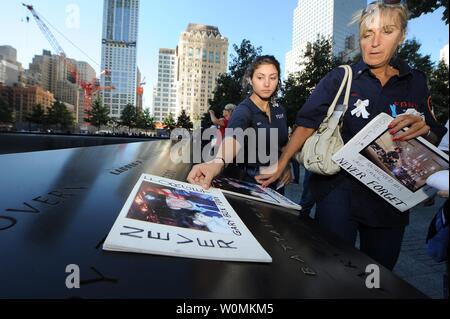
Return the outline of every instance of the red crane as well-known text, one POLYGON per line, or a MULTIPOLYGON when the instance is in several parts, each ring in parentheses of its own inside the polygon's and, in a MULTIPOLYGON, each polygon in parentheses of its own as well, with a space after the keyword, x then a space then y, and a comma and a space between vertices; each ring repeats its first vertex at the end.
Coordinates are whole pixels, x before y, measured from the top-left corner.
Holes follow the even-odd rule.
MULTIPOLYGON (((52 33, 43 20, 42 16, 37 13, 33 6, 22 3, 32 14, 42 32, 49 42, 53 48, 60 57, 66 66, 69 74, 69 79, 72 83, 76 83, 83 89, 84 93, 84 105, 85 111, 90 110, 92 105, 92 97, 95 92, 103 90, 113 90, 116 88, 113 86, 99 86, 99 80, 96 78, 89 82, 83 82, 79 80, 78 72, 76 67, 66 56, 64 51, 52 33)), ((107 75, 108 71, 104 70, 101 74, 107 75)))
POLYGON ((141 83, 138 83, 137 92, 138 95, 141 96, 142 96, 144 92, 144 87, 142 86, 146 85, 145 78, 146 80, 145 76, 141 83))
POLYGON ((100 86, 98 83, 97 79, 95 79, 91 82, 82 82, 80 85, 83 90, 84 90, 84 94, 85 98, 84 101, 85 111, 90 110, 90 109, 92 105, 92 98, 93 94, 99 91, 112 90, 116 89, 115 88, 114 86, 100 86))

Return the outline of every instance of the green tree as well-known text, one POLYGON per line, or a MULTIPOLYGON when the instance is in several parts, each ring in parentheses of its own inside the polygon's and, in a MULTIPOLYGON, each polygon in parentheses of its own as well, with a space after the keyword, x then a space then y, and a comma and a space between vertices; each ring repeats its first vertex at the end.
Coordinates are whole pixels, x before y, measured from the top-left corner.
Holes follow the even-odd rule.
POLYGON ((448 75, 448 66, 442 61, 435 67, 429 55, 423 55, 419 52, 422 45, 415 39, 407 40, 401 47, 397 55, 406 62, 413 68, 420 70, 426 74, 433 103, 434 112, 439 122, 445 123, 448 117, 449 94, 448 93, 449 86, 448 75))
POLYGON ((441 7, 445 8, 444 9, 442 19, 446 23, 444 24, 449 24, 448 0, 406 0, 406 3, 411 14, 411 18, 416 18, 424 14, 430 13, 441 7))
MULTIPOLYGON (((244 80, 248 68, 257 56, 261 55, 262 51, 262 46, 257 47, 253 46, 249 40, 244 39, 238 47, 235 43, 233 46, 234 51, 236 52, 236 56, 233 56, 232 62, 230 63, 229 70, 230 75, 241 85, 245 85, 244 80)), ((241 91, 241 99, 246 98, 247 93, 245 89, 241 91)), ((235 102, 240 102, 239 100, 235 102)))
POLYGON ((139 129, 144 129, 145 123, 144 114, 142 110, 138 110, 136 114, 136 120, 135 127, 139 129))
POLYGON ((169 115, 163 119, 162 125, 167 129, 170 131, 174 129, 176 127, 176 123, 174 118, 172 114, 173 113, 169 113, 169 115))
POLYGON ((431 94, 434 113, 438 121, 443 124, 447 121, 449 114, 449 70, 448 66, 444 61, 440 61, 438 65, 433 71, 431 77, 429 78, 430 86, 430 94, 431 94))
POLYGON ((211 120, 210 115, 207 111, 206 113, 203 113, 201 117, 201 128, 203 128, 203 129, 211 127, 213 124, 211 120))
POLYGON ((228 73, 219 75, 215 89, 213 94, 213 98, 208 101, 211 109, 214 110, 215 114, 222 114, 223 109, 226 104, 231 103, 238 105, 248 94, 248 89, 244 85, 244 77, 248 67, 257 56, 261 54, 263 48, 253 46, 249 40, 244 39, 239 46, 233 43, 233 48, 235 52, 230 63, 228 73))
POLYGON ((101 101, 97 98, 92 105, 92 108, 86 112, 87 117, 83 119, 87 122, 91 124, 95 127, 96 127, 98 132, 101 128, 101 126, 108 124, 110 120, 109 115, 109 110, 105 107, 103 106, 101 101))
POLYGON ((50 125, 55 126, 59 129, 63 129, 64 130, 68 129, 72 127, 74 123, 74 119, 71 113, 63 102, 59 101, 55 101, 52 106, 48 111, 47 118, 47 123, 50 125))
POLYGON ((13 113, 12 109, 5 100, 0 97, 0 123, 12 123, 13 121, 13 113))
POLYGON ((322 78, 335 67, 343 63, 332 55, 332 40, 319 35, 317 39, 314 43, 307 43, 306 50, 304 54, 300 58, 300 71, 289 75, 285 82, 279 102, 285 107, 288 118, 288 125, 292 125, 295 121, 296 114, 306 101, 322 78))
POLYGON ((155 118, 150 115, 150 109, 146 109, 143 111, 138 112, 137 117, 137 127, 146 131, 155 129, 156 123, 156 122, 155 118))
POLYGON ((293 74, 289 74, 288 78, 284 81, 284 85, 282 90, 282 94, 279 100, 280 104, 285 108, 287 114, 287 118, 288 126, 292 126, 295 122, 297 112, 306 101, 306 100, 309 95, 305 87, 300 84, 299 73, 295 73, 293 74))
POLYGON ((185 110, 183 108, 179 116, 178 117, 176 126, 179 127, 187 129, 191 129, 193 127, 193 123, 191 121, 189 116, 187 115, 185 110))
POLYGON ((33 107, 31 112, 26 116, 26 120, 30 123, 33 123, 37 125, 40 130, 41 126, 45 123, 45 111, 42 105, 40 104, 38 104, 33 107))
POLYGON ((144 127, 143 127, 146 131, 149 130, 154 130, 156 126, 156 119, 150 115, 150 111, 149 109, 145 109, 143 113, 144 123, 144 127))
POLYGON ((415 38, 410 40, 406 40, 399 49, 398 56, 400 58, 409 64, 413 68, 420 70, 426 74, 428 78, 431 76, 433 69, 433 63, 430 58, 430 55, 423 55, 419 53, 421 45, 415 38))
POLYGON ((231 74, 225 73, 218 76, 215 89, 213 93, 213 98, 209 100, 209 104, 211 109, 215 111, 216 114, 222 114, 223 109, 226 104, 231 103, 236 105, 240 103, 242 99, 243 94, 243 90, 241 82, 233 77, 231 74))
POLYGON ((129 104, 128 103, 122 111, 121 118, 120 116, 121 125, 128 127, 128 132, 130 132, 131 128, 132 128, 136 127, 136 123, 137 119, 136 109, 133 105, 129 104))

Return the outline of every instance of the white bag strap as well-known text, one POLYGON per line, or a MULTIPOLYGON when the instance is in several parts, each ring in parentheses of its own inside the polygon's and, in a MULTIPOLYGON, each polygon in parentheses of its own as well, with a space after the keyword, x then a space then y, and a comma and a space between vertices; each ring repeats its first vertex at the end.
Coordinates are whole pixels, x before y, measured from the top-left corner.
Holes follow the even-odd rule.
POLYGON ((348 107, 350 94, 351 90, 352 80, 352 70, 350 66, 348 65, 344 65, 344 66, 348 71, 347 85, 343 103, 346 107, 346 110, 348 107))
POLYGON ((324 121, 325 122, 330 118, 334 111, 336 106, 337 102, 339 99, 345 86, 346 86, 346 90, 343 103, 348 108, 348 104, 350 95, 352 79, 352 70, 350 66, 348 65, 342 65, 338 67, 344 68, 345 73, 338 91, 333 101, 328 110, 327 115, 324 121))

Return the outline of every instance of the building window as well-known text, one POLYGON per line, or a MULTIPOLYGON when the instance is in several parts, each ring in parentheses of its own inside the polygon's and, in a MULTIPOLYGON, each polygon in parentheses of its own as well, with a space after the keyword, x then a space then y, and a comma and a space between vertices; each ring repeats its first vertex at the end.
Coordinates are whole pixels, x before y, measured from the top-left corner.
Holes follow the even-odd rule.
POLYGON ((346 37, 345 42, 345 49, 348 50, 354 50, 355 48, 355 36, 353 35, 349 35, 351 36, 346 37))
POLYGON ((195 50, 195 59, 198 60, 200 59, 200 50, 201 49, 197 48, 195 50))

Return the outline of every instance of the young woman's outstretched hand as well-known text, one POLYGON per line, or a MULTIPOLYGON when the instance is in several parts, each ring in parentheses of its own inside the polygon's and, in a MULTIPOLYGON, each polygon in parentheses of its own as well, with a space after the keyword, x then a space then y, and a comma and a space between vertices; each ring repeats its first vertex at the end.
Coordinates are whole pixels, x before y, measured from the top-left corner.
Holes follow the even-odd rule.
POLYGON ((224 162, 209 162, 195 165, 191 170, 187 178, 187 181, 192 184, 195 184, 201 186, 205 189, 209 189, 211 185, 212 180, 221 173, 224 167, 224 162))

